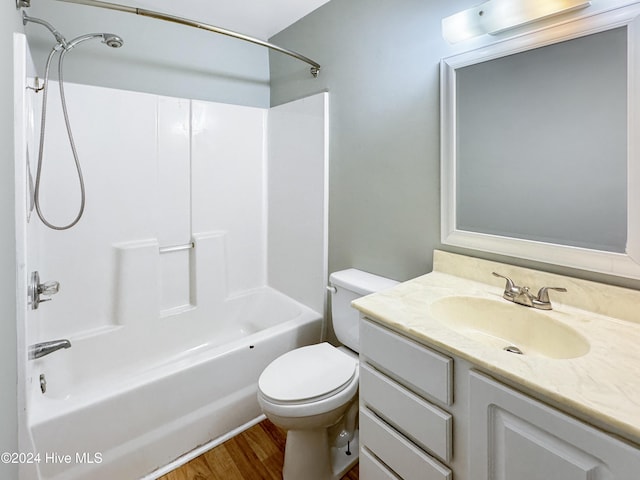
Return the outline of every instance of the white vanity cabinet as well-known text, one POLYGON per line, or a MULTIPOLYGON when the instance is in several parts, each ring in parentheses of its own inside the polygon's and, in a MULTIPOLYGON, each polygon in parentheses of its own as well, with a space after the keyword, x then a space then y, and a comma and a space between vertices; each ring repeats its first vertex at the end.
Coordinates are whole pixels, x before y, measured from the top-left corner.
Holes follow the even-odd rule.
POLYGON ((471 371, 469 375, 470 381, 470 441, 474 448, 470 450, 470 469, 476 480, 640 480, 640 450, 506 386, 476 371, 471 371))
POLYGON ((428 346, 363 317, 360 323, 360 476, 365 480, 392 479, 421 480, 640 480, 640 449, 495 380, 468 361, 436 351, 428 346))
POLYGON ((452 480, 453 476, 448 464, 452 457, 452 415, 434 402, 446 406, 452 403, 452 359, 363 318, 360 325, 360 435, 362 450, 360 462, 361 475, 362 479, 452 480))

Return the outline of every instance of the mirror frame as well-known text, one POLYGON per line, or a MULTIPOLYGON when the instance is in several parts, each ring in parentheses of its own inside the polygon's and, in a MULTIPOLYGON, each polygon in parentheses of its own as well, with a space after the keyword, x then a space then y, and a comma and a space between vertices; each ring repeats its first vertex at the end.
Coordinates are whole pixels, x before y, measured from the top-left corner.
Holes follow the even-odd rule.
POLYGON ((585 16, 536 30, 442 59, 440 67, 441 93, 441 240, 443 244, 472 249, 630 278, 640 278, 640 131, 640 27, 640 3, 585 16), (612 29, 620 27, 627 27, 627 231, 626 253, 616 253, 490 234, 467 231, 457 229, 456 204, 457 172, 456 155, 456 69, 568 40, 612 29))

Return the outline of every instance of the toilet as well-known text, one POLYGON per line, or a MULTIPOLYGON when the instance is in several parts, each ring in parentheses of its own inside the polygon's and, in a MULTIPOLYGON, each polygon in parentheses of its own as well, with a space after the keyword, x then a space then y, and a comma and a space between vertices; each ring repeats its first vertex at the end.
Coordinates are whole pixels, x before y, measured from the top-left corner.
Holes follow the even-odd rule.
POLYGON ((332 323, 337 339, 345 346, 335 347, 326 342, 294 349, 277 358, 267 366, 260 376, 258 383, 258 400, 264 415, 276 425, 287 430, 283 476, 283 480, 337 480, 358 461, 357 431, 358 389, 359 313, 349 305, 353 299, 395 286, 398 282, 355 269, 347 269, 330 274, 328 289, 332 292, 332 323))

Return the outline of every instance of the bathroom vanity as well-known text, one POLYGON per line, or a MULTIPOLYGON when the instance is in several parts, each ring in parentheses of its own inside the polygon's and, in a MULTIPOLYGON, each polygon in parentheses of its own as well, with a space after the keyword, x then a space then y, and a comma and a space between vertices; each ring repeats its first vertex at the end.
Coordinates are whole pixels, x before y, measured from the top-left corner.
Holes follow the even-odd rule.
POLYGON ((434 272, 402 284, 390 290, 356 300, 353 304, 361 313, 360 443, 361 447, 360 468, 362 479, 482 480, 636 480, 640 474, 640 380, 636 373, 640 358, 637 346, 640 341, 639 292, 442 252, 434 252, 434 272), (567 293, 550 293, 553 310, 542 312, 504 300, 504 281, 491 276, 494 271, 510 277, 519 285, 565 287, 567 293))

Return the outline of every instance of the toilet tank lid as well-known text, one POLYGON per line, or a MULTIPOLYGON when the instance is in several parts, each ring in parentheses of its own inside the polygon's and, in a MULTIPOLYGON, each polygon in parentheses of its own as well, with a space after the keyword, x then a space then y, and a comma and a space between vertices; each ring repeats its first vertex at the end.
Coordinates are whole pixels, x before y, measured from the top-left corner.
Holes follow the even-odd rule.
POLYGON ((400 283, 399 282, 383 277, 353 268, 347 269, 335 272, 330 275, 329 280, 332 285, 343 288, 362 295, 366 295, 390 288, 400 283))

